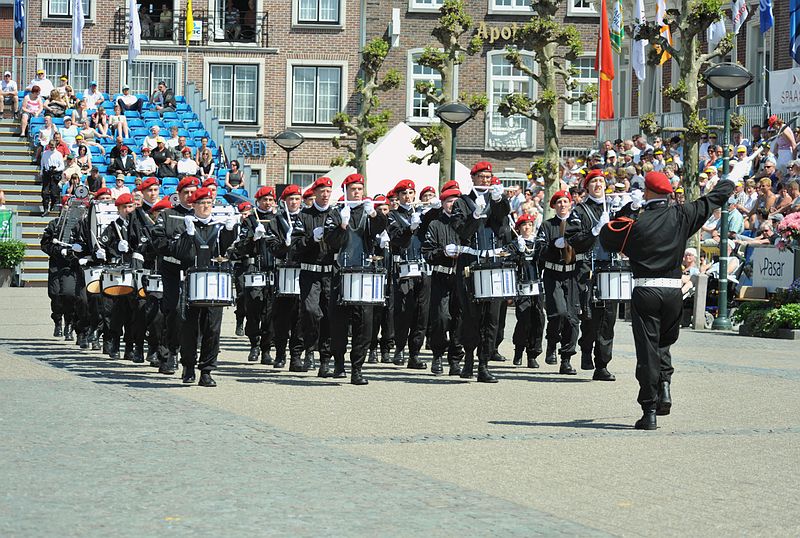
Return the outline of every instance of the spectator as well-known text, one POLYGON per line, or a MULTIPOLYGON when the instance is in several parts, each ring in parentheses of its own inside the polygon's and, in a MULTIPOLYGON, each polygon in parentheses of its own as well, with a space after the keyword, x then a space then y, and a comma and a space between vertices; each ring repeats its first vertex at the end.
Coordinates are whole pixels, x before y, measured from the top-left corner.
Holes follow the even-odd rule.
POLYGON ((143 147, 146 147, 152 149, 156 148, 158 139, 161 138, 159 134, 160 132, 160 127, 156 125, 150 126, 150 133, 143 142, 143 147))
POLYGON ((201 151, 198 149, 198 162, 199 172, 202 178, 214 178, 215 167, 210 148, 206 148, 201 151))
POLYGON ((74 125, 71 117, 68 116, 64 118, 64 125, 59 131, 64 142, 70 149, 70 151, 74 151, 74 148, 76 144, 76 138, 79 134, 79 129, 74 125))
POLYGON ((800 211, 800 183, 796 180, 791 180, 786 183, 788 193, 791 199, 791 202, 789 206, 782 211, 784 215, 795 212, 800 211))
POLYGON ((110 126, 109 121, 109 117, 104 107, 100 107, 91 117, 90 126, 101 136, 105 138, 112 138, 108 131, 110 126))
POLYGON ((136 164, 134 158, 130 155, 128 146, 124 145, 119 148, 119 155, 112 160, 108 168, 109 173, 114 174, 118 172, 122 172, 126 175, 133 175, 136 169, 136 164))
POLYGON ((52 83, 46 77, 44 69, 39 69, 36 73, 34 78, 31 82, 26 88, 26 90, 32 92, 34 86, 38 86, 39 89, 42 95, 50 95, 50 93, 54 88, 52 83))
POLYGON ((792 161, 788 164, 788 171, 786 177, 786 181, 795 181, 800 183, 800 158, 792 161))
POLYGON ((65 166, 63 170, 63 173, 60 179, 60 185, 68 182, 70 177, 74 174, 81 175, 81 170, 79 165, 78 165, 74 154, 70 153, 65 158, 65 166))
POLYGON ((66 157, 71 151, 68 145, 63 140, 61 132, 57 129, 53 132, 52 140, 56 143, 56 148, 62 155, 62 157, 66 157))
POLYGON ((96 81, 91 81, 88 89, 84 93, 83 99, 85 102, 87 109, 95 109, 103 103, 105 99, 102 93, 98 89, 98 85, 96 81))
POLYGON ((178 138, 178 142, 174 148, 169 148, 177 155, 182 155, 183 151, 187 148, 186 142, 186 138, 185 136, 181 136, 178 138))
POLYGON ((59 78, 59 85, 55 88, 59 93, 64 100, 66 100, 67 92, 67 88, 69 87, 67 75, 61 75, 59 78))
POLYGON ((230 168, 226 174, 225 181, 225 189, 231 190, 239 188, 243 188, 244 178, 242 173, 239 168, 240 163, 236 160, 232 160, 230 164, 230 168))
POLYGON ((157 146, 152 152, 152 157, 158 167, 156 174, 156 176, 160 178, 167 177, 174 177, 177 173, 175 156, 170 149, 166 147, 165 140, 161 137, 157 137, 157 146))
POLYGON ((86 179, 87 186, 92 194, 96 192, 101 188, 106 187, 105 180, 104 176, 99 173, 99 170, 96 166, 91 169, 89 174, 86 179))
POLYGON ((141 156, 135 159, 135 172, 138 177, 149 176, 155 175, 158 167, 155 161, 151 156, 151 149, 145 146, 141 151, 141 156))
POLYGON ((717 231, 721 217, 721 210, 716 207, 701 228, 701 241, 704 246, 714 246, 718 244, 719 238, 717 231))
POLYGON ((226 36, 229 40, 238 41, 242 30, 240 19, 240 12, 232 2, 227 4, 227 8, 225 14, 225 30, 226 36))
MULTIPOLYGON (((136 208, 138 208, 142 207, 143 201, 143 196, 141 192, 136 189, 135 189, 132 195, 133 197, 134 203, 136 208)), ((137 178, 136 182, 141 183, 141 179, 137 178)), ((138 189, 138 185, 137 183, 137 187, 138 189)))
POLYGON ((772 143, 772 151, 776 157, 776 169, 782 173, 786 171, 787 164, 792 160, 797 143, 794 137, 793 131, 789 128, 781 130, 785 122, 776 115, 771 115, 768 121, 769 129, 780 132, 772 143))
POLYGON ((770 213, 784 213, 787 208, 793 203, 793 198, 788 191, 787 185, 785 182, 781 182, 778 187, 778 192, 775 198, 775 202, 770 213))
POLYGON ((759 229, 761 219, 766 217, 771 211, 775 201, 775 195, 772 191, 771 186, 771 182, 769 178, 762 178, 758 183, 758 195, 754 206, 749 215, 752 229, 759 229))
POLYGON ((87 125, 80 130, 79 137, 83 139, 85 144, 99 148, 100 153, 105 156, 105 149, 101 144, 96 141, 96 138, 104 138, 111 139, 112 137, 111 135, 107 135, 103 136, 95 129, 87 125))
POLYGON ((166 2, 163 5, 161 13, 159 18, 159 22, 156 27, 156 37, 171 39, 173 31, 173 14, 170 8, 170 4, 166 2))
POLYGON ((92 167, 92 156, 86 144, 79 144, 78 147, 78 152, 76 162, 80 169, 83 174, 87 174, 92 167))
POLYGON ((88 111, 87 106, 87 102, 85 98, 76 103, 76 106, 72 113, 72 121, 75 126, 82 128, 89 125, 91 117, 88 111))
MULTIPOLYGON (((127 111, 132 111, 141 112, 143 105, 143 100, 134 94, 131 93, 130 88, 127 84, 122 87, 122 95, 117 100, 116 104, 122 112, 127 111)), ((116 106, 115 111, 116 113, 116 106)))
MULTIPOLYGON (((122 136, 117 136, 115 140, 115 145, 111 149, 108 154, 109 159, 112 160, 120 156, 121 152, 120 151, 124 144, 122 136)), ((130 150, 130 148, 128 148, 129 153, 134 154, 130 150)))
POLYGON ((166 146, 173 150, 179 145, 178 126, 176 125, 172 125, 170 128, 170 137, 166 141, 166 146))
POLYGON ((44 107, 44 102, 41 96, 41 90, 39 86, 32 86, 30 93, 23 98, 22 107, 22 113, 20 137, 27 137, 27 128, 31 117, 38 117, 43 113, 44 107))
POLYGON ((111 194, 113 199, 117 198, 123 194, 130 194, 130 189, 124 184, 125 178, 123 174, 117 173, 115 180, 115 187, 111 188, 111 194))
POLYGON ((58 150, 55 139, 52 139, 42 154, 41 165, 40 171, 43 173, 52 169, 60 172, 65 169, 64 155, 58 150))
POLYGON ((780 182, 780 177, 776 169, 776 162, 773 157, 769 157, 763 161, 762 168, 754 177, 757 179, 767 179, 770 181, 771 189, 775 192, 777 191, 777 187, 780 182))
POLYGON ((196 162, 192 157, 191 148, 185 147, 182 152, 182 156, 178 161, 176 167, 177 177, 181 178, 187 176, 197 176, 199 167, 196 162))
POLYGON ((198 162, 198 164, 200 164, 200 160, 203 152, 207 149, 211 149, 209 148, 208 147, 208 138, 206 137, 202 137, 201 140, 200 145, 196 152, 196 158, 198 162))
POLYGON ((157 86, 157 89, 154 93, 151 101, 155 106, 156 110, 160 112, 175 111, 177 106, 173 89, 168 89, 164 81, 160 81, 157 86))
POLYGON ((6 105, 12 105, 12 117, 17 115, 19 108, 19 100, 17 83, 12 78, 11 71, 4 71, 3 78, 0 84, 0 93, 2 93, 2 100, 0 100, 0 115, 4 114, 6 105))
POLYGON ((5 198, 5 194, 3 190, 0 190, 0 210, 2 210, 6 209, 5 202, 6 202, 5 198))
POLYGON ((80 174, 72 173, 69 178, 64 195, 71 196, 75 195, 75 188, 81 185, 81 179, 80 174))
POLYGON ((74 108, 77 104, 78 100, 73 88, 69 84, 65 88, 65 101, 67 102, 68 108, 74 108))
POLYGON ((699 274, 700 270, 698 266, 697 251, 695 248, 690 247, 685 250, 682 262, 682 274, 681 278, 682 284, 682 291, 685 296, 694 286, 691 277, 699 274))
POLYGON ((127 119, 124 114, 123 114, 119 104, 114 106, 114 114, 109 116, 108 120, 112 133, 117 136, 121 136, 125 138, 129 138, 130 134, 127 119))
POLYGON ((68 105, 57 89, 51 91, 48 99, 44 104, 45 114, 49 114, 53 117, 60 118, 64 117, 68 105))
POLYGON ((52 117, 48 115, 44 115, 44 126, 38 131, 37 138, 38 142, 36 148, 36 152, 33 160, 38 164, 40 161, 42 151, 46 147, 56 131, 56 129, 52 122, 52 117))

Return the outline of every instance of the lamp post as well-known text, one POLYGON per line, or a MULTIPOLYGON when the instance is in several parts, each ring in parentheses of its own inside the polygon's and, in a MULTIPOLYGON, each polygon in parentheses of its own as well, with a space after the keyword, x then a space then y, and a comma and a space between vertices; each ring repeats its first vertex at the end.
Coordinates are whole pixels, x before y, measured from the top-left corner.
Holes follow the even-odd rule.
MULTIPOLYGON (((743 89, 750 85, 754 78, 753 74, 740 65, 732 63, 721 63, 713 66, 706 70, 703 77, 708 85, 724 99, 723 165, 721 181, 727 180, 729 173, 729 152, 727 147, 730 143, 730 110, 731 100, 743 89)), ((728 317, 727 293, 728 279, 728 246, 729 204, 727 199, 721 209, 719 271, 719 284, 718 315, 712 325, 712 330, 731 330, 732 324, 728 317)))
POLYGON ((287 157, 285 183, 290 184, 290 153, 304 142, 304 137, 299 133, 290 130, 286 130, 277 134, 273 137, 273 141, 286 151, 287 157))
POLYGON ((457 129, 474 116, 473 110, 469 107, 461 103, 448 103, 440 106, 435 110, 435 114, 446 124, 451 128, 452 137, 451 152, 450 180, 455 180, 457 129))

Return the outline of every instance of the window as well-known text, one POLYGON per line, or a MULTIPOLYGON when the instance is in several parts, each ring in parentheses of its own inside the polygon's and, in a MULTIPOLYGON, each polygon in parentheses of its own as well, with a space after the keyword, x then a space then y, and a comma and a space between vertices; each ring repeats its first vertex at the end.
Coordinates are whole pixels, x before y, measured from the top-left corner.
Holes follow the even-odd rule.
MULTIPOLYGON (((598 83, 598 75, 594 68, 595 59, 593 58, 581 58, 572 62, 571 65, 575 72, 574 77, 577 83, 575 88, 570 95, 577 98, 589 85, 598 83)), ((587 104, 574 103, 566 106, 566 124, 570 126, 579 126, 594 125, 596 117, 596 102, 592 102, 587 104)))
POLYGON ((210 88, 209 97, 210 107, 221 123, 242 123, 253 124, 257 123, 258 97, 258 65, 249 65, 211 64, 209 68, 210 88))
MULTIPOLYGON (((180 16, 180 9, 176 9, 172 1, 163 2, 160 0, 138 0, 140 22, 142 33, 142 39, 149 40, 172 41, 176 35, 176 22, 181 23, 178 20, 180 16)), ((183 29, 177 34, 182 36, 183 29)), ((197 11, 194 15, 198 16, 197 11)))
POLYGON ((315 180, 324 175, 325 172, 319 171, 291 171, 290 176, 290 183, 305 188, 311 185, 315 180))
MULTIPOLYGON (((505 57, 505 52, 489 53, 488 80, 489 107, 487 137, 487 147, 499 149, 527 149, 533 146, 533 130, 532 121, 522 116, 516 116, 504 117, 498 112, 498 108, 504 97, 512 93, 520 93, 533 97, 533 81, 528 75, 514 68, 505 57)), ((533 68, 533 57, 524 54, 525 65, 533 68)))
MULTIPOLYGON (((72 17, 72 0, 48 0, 48 17, 72 17)), ((84 16, 85 19, 91 19, 91 7, 90 0, 82 0, 84 16)))
POLYGON ((528 12, 532 11, 530 3, 530 0, 490 0, 490 13, 507 11, 528 12))
POLYGON ((421 54, 412 52, 409 57, 409 74, 407 78, 407 96, 408 108, 407 115, 410 120, 419 122, 420 121, 428 122, 436 118, 435 113, 435 105, 432 103, 427 103, 423 95, 417 92, 415 88, 417 82, 432 82, 436 88, 440 90, 442 86, 440 73, 434 69, 420 65, 416 62, 421 54))
POLYGON ((765 88, 769 96, 769 78, 764 76, 764 69, 772 70, 773 44, 773 39, 762 39, 759 19, 755 18, 747 25, 746 54, 746 66, 749 71, 755 75, 754 83, 749 86, 745 89, 745 98, 746 104, 758 105, 762 105, 765 99, 764 92, 765 88))
POLYGON ((298 24, 340 24, 340 20, 341 0, 297 0, 297 17, 296 19, 298 24))
POLYGON ((413 11, 417 10, 432 11, 438 10, 443 4, 443 0, 409 0, 409 10, 413 11))
POLYGON ((292 66, 292 96, 291 123, 297 125, 331 125, 334 115, 341 111, 341 85, 342 67, 310 66, 292 66))
MULTIPOLYGON (((126 83, 131 86, 131 93, 151 95, 159 81, 164 81, 168 88, 174 89, 178 87, 177 72, 178 70, 176 62, 155 61, 142 61, 137 59, 133 63, 130 70, 131 74, 130 80, 126 83)), ((121 71, 127 79, 127 64, 123 61, 121 71)))
POLYGON ((567 15, 574 16, 579 16, 583 15, 596 16, 598 15, 595 5, 594 0, 568 0, 567 7, 567 15))
MULTIPOLYGON (((74 68, 75 72, 69 77, 70 84, 76 92, 82 92, 88 89, 89 82, 95 78, 95 60, 75 59, 74 64, 74 68)), ((68 74, 69 70, 70 62, 69 58, 60 58, 56 59, 50 58, 41 60, 41 66, 45 71, 48 77, 54 84, 54 86, 58 86, 58 77, 63 74, 68 74)), ((105 91, 101 87, 99 91, 105 91)))

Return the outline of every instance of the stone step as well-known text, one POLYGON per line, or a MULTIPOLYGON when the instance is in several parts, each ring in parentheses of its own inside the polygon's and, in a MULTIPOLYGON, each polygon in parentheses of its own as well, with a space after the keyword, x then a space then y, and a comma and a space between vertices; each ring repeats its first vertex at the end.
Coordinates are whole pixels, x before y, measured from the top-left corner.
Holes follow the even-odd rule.
POLYGON ((41 194, 41 186, 34 184, 6 185, 0 183, 6 195, 7 200, 10 200, 9 195, 16 194, 24 194, 29 196, 33 193, 34 194, 41 194))
POLYGON ((30 159, 25 160, 21 160, 18 162, 9 162, 4 159, 0 159, 0 178, 3 175, 9 175, 21 173, 35 173, 39 171, 40 167, 36 164, 32 163, 30 159))
POLYGON ((40 188, 40 182, 36 180, 35 174, 30 174, 27 176, 0 177, 0 185, 4 189, 11 185, 35 185, 40 188))

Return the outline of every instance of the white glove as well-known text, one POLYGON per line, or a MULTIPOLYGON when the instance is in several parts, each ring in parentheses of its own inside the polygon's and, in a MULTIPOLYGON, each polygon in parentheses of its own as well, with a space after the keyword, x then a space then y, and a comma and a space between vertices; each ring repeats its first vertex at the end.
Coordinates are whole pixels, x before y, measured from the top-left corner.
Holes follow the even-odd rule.
POLYGON ((319 242, 322 240, 324 231, 322 227, 317 227, 313 229, 313 238, 315 242, 319 242))
POLYGON ((592 228, 592 232, 594 236, 598 236, 603 226, 610 221, 610 217, 608 211, 604 211, 601 215, 597 224, 592 228))
POLYGON ((340 214, 342 221, 342 226, 346 228, 349 224, 351 216, 351 208, 346 203, 340 210, 340 214))
POLYGON ((364 209, 365 213, 369 216, 373 216, 375 213, 374 202, 371 200, 367 200, 364 204, 364 209))
POLYGON ((475 200, 476 208, 472 216, 476 219, 478 219, 486 217, 483 212, 487 204, 484 196, 479 194, 475 200))
MULTIPOLYGON (((236 215, 229 215, 225 220, 224 224, 227 231, 232 231, 240 218, 236 215)), ((261 225, 260 222, 259 225, 261 225)))
POLYGON ((457 245, 453 244, 449 244, 445 246, 445 254, 450 257, 455 257, 458 255, 459 251, 457 245))
POLYGON ((88 258, 80 258, 78 261, 79 265, 81 265, 82 266, 87 264, 88 262, 88 258))
POLYGON ((125 240, 120 240, 117 246, 117 250, 120 252, 125 253, 129 251, 129 243, 125 240))
POLYGON ((68 249, 64 248, 62 248, 60 252, 60 254, 63 256, 61 257, 66 257, 68 253, 68 249))
POLYGON ((501 255, 504 251, 504 249, 502 248, 496 248, 490 251, 489 250, 491 256, 497 256, 501 255))
POLYGON ((388 247, 390 243, 390 238, 386 230, 384 230, 380 235, 379 237, 380 241, 380 249, 384 249, 388 247))
POLYGON ((186 215, 184 218, 185 227, 186 233, 190 236, 195 236, 195 230, 194 217, 190 215, 186 215))
POLYGON ((500 184, 491 186, 490 190, 491 196, 494 201, 500 201, 502 198, 504 190, 502 184, 500 184))
POLYGON ((523 237, 519 236, 517 240, 518 247, 521 252, 525 251, 527 247, 525 239, 523 237))
POLYGON ((291 245, 291 241, 292 237, 293 229, 290 227, 286 234, 285 239, 285 244, 287 247, 291 245))
POLYGON ((254 232, 254 240, 259 240, 263 238, 266 234, 266 230, 262 223, 260 223, 255 227, 254 232))
POLYGON ((564 237, 558 237, 554 242, 555 247, 560 249, 565 247, 566 243, 564 237))
POLYGON ((410 225, 412 231, 416 230, 421 224, 421 218, 419 213, 415 212, 412 216, 411 220, 410 225))
POLYGON ((100 260, 106 260, 106 254, 104 249, 100 248, 98 248, 95 253, 95 257, 100 260))
POLYGON ((641 208, 644 197, 644 193, 639 189, 636 189, 631 192, 632 209, 637 210, 641 208))
POLYGON ((437 209, 441 207, 441 200, 437 197, 436 197, 429 203, 430 208, 437 209))
POLYGON ((83 246, 77 243, 74 243, 72 246, 72 251, 78 253, 84 252, 83 251, 83 246))

